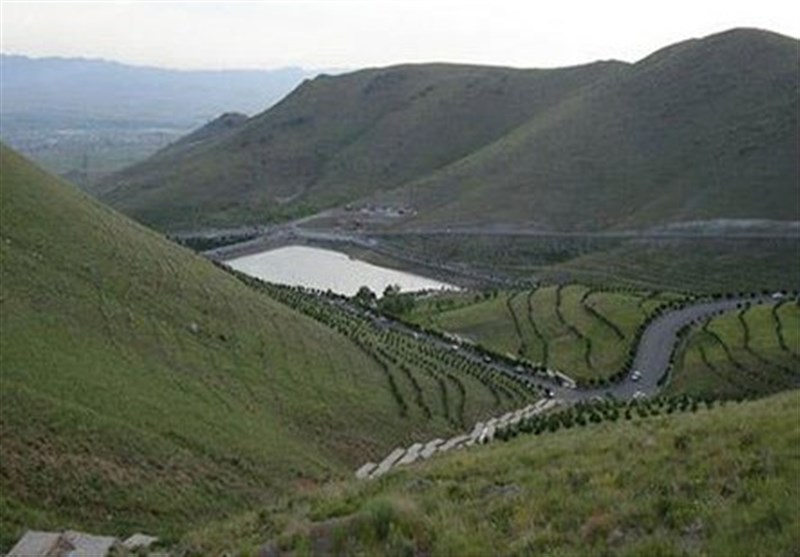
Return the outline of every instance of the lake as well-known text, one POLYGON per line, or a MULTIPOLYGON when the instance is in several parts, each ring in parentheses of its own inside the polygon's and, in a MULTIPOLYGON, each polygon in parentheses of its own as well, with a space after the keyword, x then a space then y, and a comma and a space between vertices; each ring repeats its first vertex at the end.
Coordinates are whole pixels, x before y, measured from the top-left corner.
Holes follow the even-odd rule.
POLYGON ((399 285, 402 292, 417 291, 431 289, 455 289, 455 286, 436 280, 371 264, 351 257, 343 253, 331 250, 302 246, 289 246, 229 260, 224 262, 234 269, 266 281, 332 291, 344 295, 353 296, 361 286, 366 286, 380 296, 388 285, 399 285))

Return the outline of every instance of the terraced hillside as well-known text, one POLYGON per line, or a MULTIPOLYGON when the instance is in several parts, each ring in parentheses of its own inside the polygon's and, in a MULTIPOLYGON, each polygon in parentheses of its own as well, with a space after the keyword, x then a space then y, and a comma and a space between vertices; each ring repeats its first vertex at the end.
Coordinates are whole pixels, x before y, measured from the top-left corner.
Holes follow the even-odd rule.
POLYGON ((521 434, 509 442, 465 450, 395 471, 377 481, 357 481, 334 485, 286 504, 269 505, 220 526, 199 531, 186 539, 186 545, 205 555, 230 550, 255 553, 261 547, 266 553, 478 555, 752 555, 790 555, 800 544, 800 511, 796 503, 800 496, 798 448, 800 435, 797 424, 800 392, 792 391, 757 401, 713 407, 691 406, 683 413, 653 406, 647 411, 594 423, 594 419, 553 433, 521 434))
POLYGON ((759 396, 800 385, 800 307, 794 299, 774 304, 748 306, 735 313, 723 315, 691 330, 677 359, 668 392, 678 392, 691 394, 695 396, 733 398, 759 396))
POLYGON ((384 371, 401 415, 418 414, 428 420, 444 420, 454 427, 462 429, 471 427, 474 422, 489 415, 521 407, 537 398, 536 391, 526 385, 519 379, 503 374, 466 353, 412 331, 402 331, 389 326, 385 318, 352 304, 349 300, 333 295, 309 292, 303 289, 265 283, 237 273, 242 280, 291 307, 322 322, 351 340, 371 355, 384 371))
POLYGON ((93 201, 3 146, 0 150, 0 504, 0 551, 26 528, 79 528, 122 535, 141 529, 167 538, 188 527, 291 490, 301 490, 338 474, 348 474, 366 458, 378 457, 397 443, 458 431, 462 421, 513 405, 532 394, 492 378, 475 378, 412 347, 408 339, 379 339, 379 332, 357 336, 337 331, 248 286, 203 259, 93 201), (398 391, 407 408, 398 405, 398 391), (437 406, 446 394, 447 405, 437 406))
POLYGON ((501 291, 490 297, 470 295, 435 297, 424 302, 408 317, 418 323, 462 336, 501 354, 523 358, 533 363, 564 372, 578 380, 585 381, 610 377, 622 368, 636 339, 637 330, 658 307, 680 300, 681 296, 675 294, 638 291, 610 291, 579 285, 556 286, 552 285, 525 291, 501 291))

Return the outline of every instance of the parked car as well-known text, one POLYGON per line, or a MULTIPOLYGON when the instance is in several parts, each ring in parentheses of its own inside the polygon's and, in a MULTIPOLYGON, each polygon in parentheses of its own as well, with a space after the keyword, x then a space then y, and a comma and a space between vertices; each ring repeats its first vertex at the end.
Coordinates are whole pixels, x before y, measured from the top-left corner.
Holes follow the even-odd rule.
POLYGON ((642 375, 640 371, 638 370, 633 370, 630 377, 632 381, 637 382, 641 379, 642 375))

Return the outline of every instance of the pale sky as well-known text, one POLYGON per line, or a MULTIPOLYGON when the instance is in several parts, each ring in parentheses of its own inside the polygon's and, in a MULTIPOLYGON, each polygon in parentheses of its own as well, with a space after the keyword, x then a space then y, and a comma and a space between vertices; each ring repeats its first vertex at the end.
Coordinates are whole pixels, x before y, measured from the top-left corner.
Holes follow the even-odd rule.
POLYGON ((412 62, 443 61, 528 67, 554 67, 607 59, 635 61, 668 44, 737 27, 758 27, 800 38, 800 2, 784 0, 713 1, 695 0, 457 0, 281 0, 210 2, 140 1, 136 2, 0 0, 0 50, 8 54, 102 58, 128 63, 175 68, 271 68, 289 66, 312 68, 354 68, 412 62))

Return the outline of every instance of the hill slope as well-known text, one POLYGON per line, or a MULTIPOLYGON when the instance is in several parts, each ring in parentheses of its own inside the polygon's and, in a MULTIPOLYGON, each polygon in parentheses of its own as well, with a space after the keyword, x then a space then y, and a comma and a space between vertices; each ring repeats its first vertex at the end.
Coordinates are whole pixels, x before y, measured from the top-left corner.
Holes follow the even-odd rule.
POLYGON ((544 71, 434 64, 365 70, 337 77, 322 76, 304 83, 275 107, 255 117, 234 136, 222 138, 212 149, 206 144, 193 151, 165 152, 108 179, 104 200, 143 221, 164 228, 180 228, 211 222, 263 221, 271 217, 330 206, 389 189, 428 174, 467 155, 497 139, 536 114, 543 113, 575 91, 620 69, 621 63, 600 63, 582 67, 544 71))
POLYGON ((800 219, 796 201, 800 184, 797 99, 800 92, 800 41, 756 30, 735 30, 699 40, 684 42, 660 51, 562 104, 542 118, 533 119, 486 149, 410 186, 425 214, 413 224, 460 225, 476 222, 530 223, 554 229, 604 229, 645 227, 666 222, 724 218, 800 219))
MULTIPOLYGON (((401 440, 453 431, 451 424, 411 412, 401 417, 384 368, 373 355, 340 334, 258 292, 203 259, 101 205, 44 172, 6 147, 0 147, 0 460, 0 547, 5 546, 25 528, 85 528, 122 535, 138 528, 163 535, 291 489, 300 489, 336 474, 348 473, 367 456, 383 454, 401 440)), ((473 412, 486 412, 488 407, 476 401, 473 412)))
POLYGON ((759 30, 739 29, 670 46, 633 65, 608 63, 544 71, 440 65, 400 66, 316 79, 301 86, 275 107, 251 119, 240 131, 209 146, 151 159, 109 179, 105 199, 134 217, 164 229, 189 228, 211 223, 262 222, 361 199, 413 206, 418 213, 406 227, 429 227, 497 224, 534 226, 558 230, 598 230, 648 226, 675 221, 718 218, 797 219, 797 150, 798 40, 759 30))
POLYGON ((797 424, 800 393, 793 391, 765 399, 684 413, 668 411, 642 419, 638 412, 599 424, 577 425, 557 433, 521 434, 509 442, 472 448, 392 472, 379 481, 342 483, 287 503, 268 506, 220 527, 199 531, 188 543, 205 555, 226 550, 252 551, 260 545, 275 555, 307 554, 545 555, 790 555, 800 542, 798 507, 800 463, 797 447, 800 440, 797 424))

